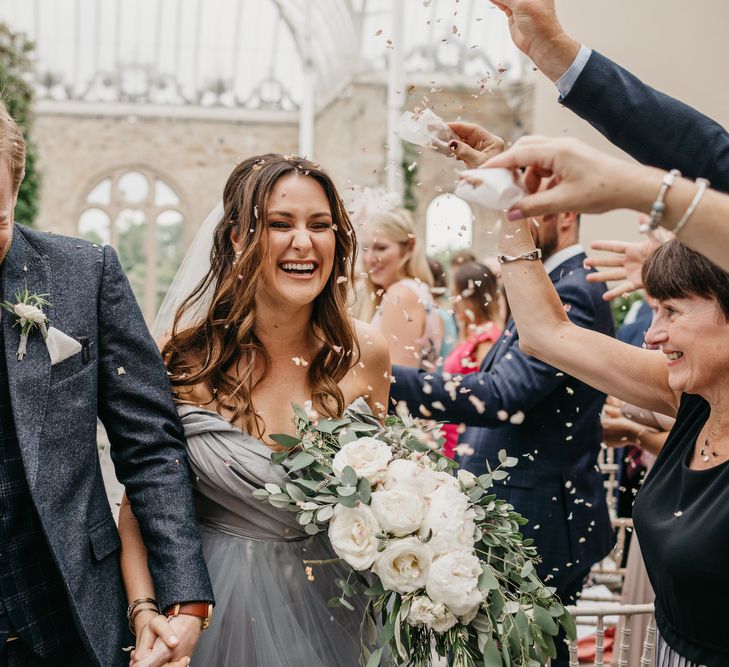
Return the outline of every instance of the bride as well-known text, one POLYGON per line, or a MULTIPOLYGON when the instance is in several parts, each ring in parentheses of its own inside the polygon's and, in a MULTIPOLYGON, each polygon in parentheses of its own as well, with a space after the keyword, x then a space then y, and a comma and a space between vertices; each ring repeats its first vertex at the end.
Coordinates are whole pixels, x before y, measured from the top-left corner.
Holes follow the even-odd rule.
MULTIPOLYGON (((269 463, 276 446, 269 435, 293 432, 291 404, 310 401, 317 414, 335 417, 351 406, 385 417, 389 386, 389 353, 384 337, 371 327, 348 316, 347 297, 353 278, 356 241, 349 219, 331 178, 317 165, 297 157, 268 154, 242 161, 231 174, 224 189, 223 210, 213 231, 209 270, 177 310, 171 331, 161 344, 187 440, 188 459, 193 473, 197 517, 216 600, 215 617, 209 629, 200 636, 191 663, 198 666, 329 667, 358 664, 361 611, 327 607, 327 600, 338 595, 335 581, 345 571, 334 564, 307 570, 303 561, 332 558, 323 537, 309 538, 290 512, 275 509, 253 498, 252 492, 267 483, 280 483, 285 470, 269 463)), ((129 598, 155 598, 144 547, 131 507, 123 501, 119 529, 122 539, 122 568, 129 598)), ((155 665, 184 656, 165 617, 147 609, 133 617, 138 644, 131 664, 155 665), (161 639, 179 650, 167 649, 161 639)), ((178 277, 207 261, 192 247, 178 277)))

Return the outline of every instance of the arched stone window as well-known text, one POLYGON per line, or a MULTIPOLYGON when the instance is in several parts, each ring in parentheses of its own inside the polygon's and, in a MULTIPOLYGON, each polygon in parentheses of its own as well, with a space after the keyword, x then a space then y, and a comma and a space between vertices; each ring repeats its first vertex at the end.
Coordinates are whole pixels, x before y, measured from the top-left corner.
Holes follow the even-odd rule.
POLYGON ((470 205, 462 199, 452 194, 448 193, 440 195, 432 200, 428 206, 426 214, 426 241, 428 254, 441 254, 461 249, 470 248, 472 244, 472 227, 473 215, 470 205))
POLYGON ((181 198, 174 188, 166 180, 145 167, 124 167, 115 170, 96 180, 84 196, 78 219, 78 232, 81 237, 100 244, 109 244, 117 250, 123 269, 128 277, 147 322, 151 323, 182 259, 186 214, 181 198))

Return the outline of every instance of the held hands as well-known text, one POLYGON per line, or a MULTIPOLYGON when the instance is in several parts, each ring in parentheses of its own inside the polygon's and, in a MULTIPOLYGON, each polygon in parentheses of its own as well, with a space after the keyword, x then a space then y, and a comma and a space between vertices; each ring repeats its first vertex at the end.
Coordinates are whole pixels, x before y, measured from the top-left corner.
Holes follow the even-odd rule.
POLYGON ((558 21, 553 0, 492 0, 494 4, 506 14, 512 39, 518 48, 529 57, 542 72, 553 81, 557 81, 571 65, 580 49, 580 44, 567 35, 558 21))
POLYGON ((131 656, 130 667, 187 667, 201 631, 201 619, 195 616, 182 613, 175 617, 168 620, 164 615, 140 616, 135 625, 137 644, 131 656))

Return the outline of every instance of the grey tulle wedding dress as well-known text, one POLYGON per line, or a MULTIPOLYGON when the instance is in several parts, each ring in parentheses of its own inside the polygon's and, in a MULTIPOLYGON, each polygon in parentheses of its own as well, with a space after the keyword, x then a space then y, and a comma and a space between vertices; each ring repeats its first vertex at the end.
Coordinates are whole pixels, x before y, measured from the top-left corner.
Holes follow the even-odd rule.
POLYGON ((360 654, 359 627, 364 611, 364 601, 358 600, 354 613, 342 607, 328 608, 327 601, 341 593, 334 580, 347 575, 339 564, 313 566, 314 581, 308 581, 303 560, 329 559, 334 556, 321 533, 311 539, 296 522, 296 514, 277 509, 253 497, 252 492, 269 482, 281 484, 285 469, 270 464, 271 449, 262 442, 232 425, 217 413, 187 405, 179 407, 186 435, 189 460, 193 473, 197 516, 216 601, 212 625, 199 639, 191 667, 357 667, 360 654))

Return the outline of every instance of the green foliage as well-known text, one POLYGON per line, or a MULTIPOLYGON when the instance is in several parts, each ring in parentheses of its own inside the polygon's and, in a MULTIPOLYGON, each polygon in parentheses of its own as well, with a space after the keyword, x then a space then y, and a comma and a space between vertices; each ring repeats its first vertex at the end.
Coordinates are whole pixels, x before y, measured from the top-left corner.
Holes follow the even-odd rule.
POLYGON ((622 326, 624 320, 633 303, 642 299, 643 295, 642 291, 637 291, 615 299, 611 303, 612 314, 616 330, 622 326))
POLYGON ((39 197, 40 177, 36 167, 37 159, 36 149, 31 139, 33 94, 32 77, 33 70, 32 55, 34 45, 24 34, 12 32, 7 25, 0 23, 0 95, 9 113, 21 127, 26 141, 26 154, 25 177, 21 185, 15 212, 15 219, 27 225, 32 225, 37 214, 39 197))
POLYGON ((406 142, 402 142, 403 148, 402 160, 401 164, 403 179, 403 207, 413 212, 417 210, 417 198, 415 194, 415 190, 419 168, 417 161, 419 154, 414 145, 406 142))

